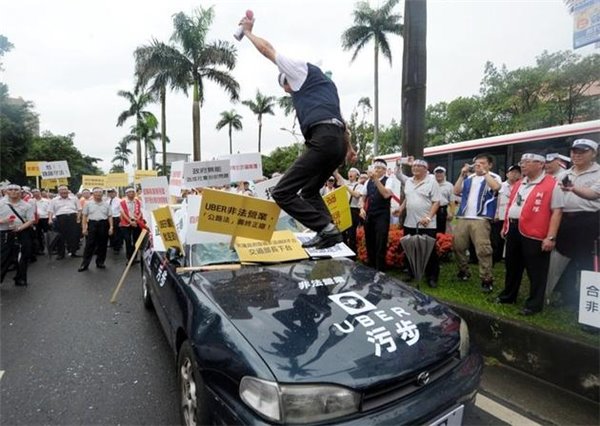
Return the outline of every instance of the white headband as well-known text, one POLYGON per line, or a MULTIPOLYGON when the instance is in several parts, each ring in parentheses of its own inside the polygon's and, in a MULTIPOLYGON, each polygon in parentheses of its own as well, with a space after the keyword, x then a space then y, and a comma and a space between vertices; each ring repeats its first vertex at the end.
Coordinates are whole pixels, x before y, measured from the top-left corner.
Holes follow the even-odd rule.
POLYGON ((536 161, 545 163, 546 159, 544 156, 538 154, 530 153, 526 153, 522 155, 521 160, 521 161, 526 160, 536 161))
POLYGON ((387 165, 382 161, 373 161, 372 165, 375 167, 380 167, 387 168, 387 165))
POLYGON ((421 166, 428 167, 428 163, 424 160, 419 159, 415 160, 414 160, 412 164, 414 166, 421 166))

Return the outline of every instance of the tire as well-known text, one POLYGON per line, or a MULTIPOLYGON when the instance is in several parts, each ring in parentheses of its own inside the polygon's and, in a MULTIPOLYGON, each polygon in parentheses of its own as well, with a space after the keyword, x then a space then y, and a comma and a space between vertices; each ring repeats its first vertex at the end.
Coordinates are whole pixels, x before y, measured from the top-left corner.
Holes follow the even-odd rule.
POLYGON ((144 307, 148 310, 153 310, 154 308, 152 300, 150 294, 149 284, 148 282, 149 278, 144 266, 142 265, 141 279, 142 285, 142 299, 144 307))
POLYGON ((208 406, 207 408, 207 393, 201 376, 199 370, 197 362, 190 344, 187 340, 183 342, 179 352, 177 373, 180 395, 179 399, 180 403, 180 408, 181 424, 188 426, 204 425, 209 424, 208 406))

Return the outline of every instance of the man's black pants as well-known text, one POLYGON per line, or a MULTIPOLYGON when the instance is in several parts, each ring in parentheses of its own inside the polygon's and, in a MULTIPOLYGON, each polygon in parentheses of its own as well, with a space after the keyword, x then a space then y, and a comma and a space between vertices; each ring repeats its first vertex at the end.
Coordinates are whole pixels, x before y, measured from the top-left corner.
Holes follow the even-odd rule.
POLYGON ((543 306, 550 256, 550 252, 546 252, 541 249, 542 242, 538 240, 525 237, 518 231, 518 222, 511 220, 506 238, 506 255, 505 262, 506 266, 505 289, 497 296, 503 301, 513 303, 517 300, 524 270, 526 271, 530 282, 530 289, 529 296, 525 302, 525 308, 538 312, 542 310, 543 306))
POLYGON ((386 267, 386 258, 388 241, 390 218, 389 211, 378 215, 368 215, 364 227, 368 261, 368 265, 380 271, 385 271, 386 267))
POLYGON ((120 228, 123 238, 125 242, 126 250, 126 256, 128 261, 132 257, 135 250, 135 244, 141 232, 141 228, 139 226, 133 227, 135 226, 129 226, 120 228))
POLYGON ((48 219, 46 218, 39 218, 37 223, 35 225, 35 253, 40 253, 44 251, 44 247, 45 233, 49 230, 48 219))
POLYGON ((79 242, 80 224, 77 223, 77 216, 74 212, 73 214, 64 214, 56 216, 55 219, 56 229, 60 236, 60 237, 57 243, 57 252, 58 256, 64 256, 65 252, 65 248, 70 253, 76 253, 79 247, 79 242))
POLYGON ((118 226, 120 219, 119 217, 113 217, 113 233, 110 237, 110 246, 115 252, 119 252, 121 250, 123 243, 123 238, 120 225, 118 226))
POLYGON ((344 232, 344 241, 348 246, 351 250, 357 253, 357 246, 356 233, 360 220, 360 208, 351 207, 350 209, 352 222, 351 226, 344 232))
POLYGON ((277 204, 292 217, 310 229, 319 232, 333 221, 331 216, 319 192, 324 183, 332 174, 335 169, 343 162, 346 152, 346 144, 343 137, 344 131, 341 127, 331 124, 320 124, 312 128, 310 135, 305 142, 306 150, 287 171, 273 190, 272 195, 277 204))
POLYGON ((103 265, 106 258, 109 228, 108 220, 88 220, 88 234, 86 238, 86 242, 83 257, 82 266, 88 267, 91 262, 93 255, 96 254, 96 265, 103 265))
POLYGON ((448 206, 440 206, 437 211, 436 216, 436 226, 437 224, 436 232, 439 233, 446 233, 447 226, 448 210, 448 206))

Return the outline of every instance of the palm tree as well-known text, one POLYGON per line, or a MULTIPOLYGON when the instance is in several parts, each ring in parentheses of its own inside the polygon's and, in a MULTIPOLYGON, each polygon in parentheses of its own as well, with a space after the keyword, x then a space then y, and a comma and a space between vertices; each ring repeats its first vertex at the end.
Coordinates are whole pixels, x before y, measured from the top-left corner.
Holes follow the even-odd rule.
POLYGON ((234 68, 236 60, 236 51, 231 43, 223 41, 207 43, 206 38, 209 29, 214 17, 213 7, 206 9, 200 7, 193 12, 192 17, 180 12, 173 16, 174 32, 170 40, 175 43, 173 46, 161 45, 160 63, 162 68, 171 69, 179 81, 185 81, 193 87, 193 160, 198 162, 201 158, 200 123, 200 108, 204 98, 204 89, 205 81, 209 80, 221 86, 229 95, 232 102, 239 99, 239 85, 229 72, 234 68))
MULTIPOLYGON (((130 105, 128 110, 122 111, 118 118, 117 126, 122 126, 128 118, 135 117, 136 123, 133 127, 139 127, 141 123, 150 117, 156 117, 150 112, 145 110, 146 106, 154 101, 154 98, 152 94, 146 91, 144 87, 138 85, 135 87, 134 92, 124 91, 122 90, 118 92, 118 95, 128 100, 130 105)), ((137 168, 141 167, 142 162, 141 145, 141 138, 138 138, 136 142, 136 156, 137 168)))
POLYGON ((387 34, 391 34, 402 35, 403 26, 400 22, 401 16, 393 13, 393 8, 398 4, 399 0, 387 0, 382 6, 377 9, 372 9, 366 1, 359 2, 354 11, 354 25, 346 30, 342 35, 342 46, 344 50, 355 49, 351 61, 354 61, 360 51, 370 40, 374 41, 374 150, 374 155, 377 156, 378 150, 379 113, 378 76, 378 59, 380 50, 384 57, 388 59, 391 66, 392 60, 391 51, 388 41, 387 34))
POLYGON ((274 111, 275 101, 276 97, 272 96, 268 96, 262 95, 258 89, 254 100, 246 100, 241 102, 250 108, 253 113, 257 115, 259 125, 258 136, 258 152, 261 153, 261 145, 262 123, 262 118, 264 114, 269 114, 274 115, 274 111))
POLYGON ((129 142, 126 137, 120 140, 115 148, 114 153, 115 155, 111 161, 118 164, 117 166, 124 170, 125 165, 129 165, 129 157, 132 153, 128 146, 129 142))
POLYGON ((233 152, 232 147, 232 129, 238 130, 242 130, 243 126, 241 120, 243 117, 234 110, 230 111, 225 111, 221 112, 221 118, 216 125, 216 130, 221 130, 223 127, 228 126, 228 128, 230 155, 233 152))
MULTIPOLYGON (((144 143, 144 169, 148 170, 148 162, 149 154, 153 156, 156 151, 154 140, 162 139, 162 134, 156 131, 158 124, 156 117, 152 116, 140 123, 134 131, 144 143)), ((168 137, 165 137, 165 143, 168 142, 168 137)), ((166 152, 163 152, 163 159, 166 155, 166 152)))
POLYGON ((189 73, 183 72, 185 67, 177 66, 177 57, 171 57, 172 50, 170 46, 156 40, 152 40, 151 44, 138 47, 134 53, 136 64, 136 74, 138 78, 138 84, 142 86, 150 83, 149 91, 159 98, 161 106, 161 144, 163 153, 162 160, 162 168, 163 174, 167 170, 166 161, 166 144, 168 139, 166 132, 166 98, 167 86, 172 90, 180 90, 187 95, 187 88, 191 83, 189 79, 189 73))
POLYGON ((293 113, 294 116, 292 128, 292 132, 294 130, 297 123, 297 117, 294 105, 293 104, 292 97, 288 95, 280 97, 277 101, 278 105, 283 111, 286 117, 293 113))

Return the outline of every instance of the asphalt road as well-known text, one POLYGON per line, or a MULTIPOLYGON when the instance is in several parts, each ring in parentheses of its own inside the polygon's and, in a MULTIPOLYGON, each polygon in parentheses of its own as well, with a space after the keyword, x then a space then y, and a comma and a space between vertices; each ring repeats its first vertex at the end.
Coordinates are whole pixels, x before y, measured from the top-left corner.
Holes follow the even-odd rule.
MULTIPOLYGON (((69 258, 59 261, 43 256, 30 267, 28 288, 15 287, 9 275, 0 286, 1 329, 0 366, 0 423, 4 425, 65 424, 121 424, 177 424, 179 420, 174 357, 154 314, 142 307, 138 264, 130 273, 115 304, 108 302, 125 265, 124 255, 116 256, 109 251, 106 270, 98 270, 92 265, 88 271, 81 273, 76 272, 81 259, 69 258)), ((516 422, 499 404, 482 396, 474 408, 465 412, 464 423, 468 425, 501 425, 516 422)))

